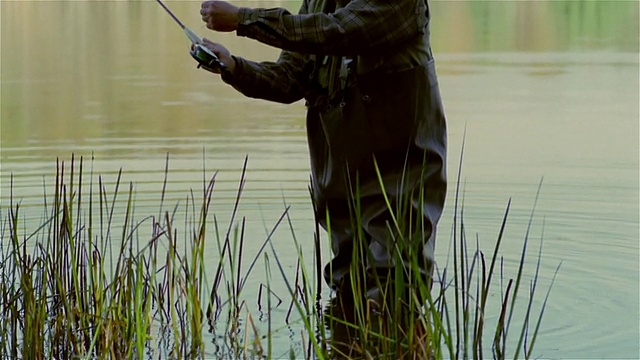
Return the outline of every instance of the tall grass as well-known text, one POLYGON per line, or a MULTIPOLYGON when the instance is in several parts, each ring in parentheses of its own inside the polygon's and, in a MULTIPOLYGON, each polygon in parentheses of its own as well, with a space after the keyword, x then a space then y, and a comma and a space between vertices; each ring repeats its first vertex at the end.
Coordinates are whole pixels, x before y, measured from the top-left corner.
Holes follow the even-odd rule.
MULTIPOLYGON (((525 290, 526 253, 529 243, 531 220, 524 239, 518 271, 514 278, 503 278, 500 250, 510 208, 508 204, 488 266, 482 250, 470 250, 464 225, 463 207, 456 205, 454 223, 453 275, 446 269, 437 272, 433 279, 424 279, 417 261, 407 264, 400 259, 416 259, 414 247, 403 247, 404 226, 420 232, 420 224, 406 223, 411 218, 407 204, 387 204, 396 207, 390 233, 397 237, 396 264, 402 264, 392 277, 376 279, 388 302, 374 312, 369 301, 354 301, 348 309, 336 299, 322 299, 321 258, 321 231, 317 226, 312 259, 298 240, 287 207, 247 263, 244 247, 247 219, 237 217, 245 183, 246 159, 228 224, 224 227, 210 209, 216 182, 216 173, 204 182, 201 194, 189 193, 182 204, 165 209, 168 168, 168 157, 158 213, 137 215, 134 184, 123 185, 121 170, 112 186, 84 168, 84 160, 71 158, 70 165, 58 161, 53 194, 44 193, 41 220, 34 226, 26 221, 20 201, 14 197, 12 180, 10 198, 3 198, 0 213, 0 358, 275 358, 439 358, 532 357, 549 291, 536 315, 533 308, 540 266, 541 246, 533 278, 525 290), (287 271, 271 240, 277 228, 288 225, 298 258, 295 272, 287 271), (275 348, 279 328, 294 326, 301 350, 275 348), (255 303, 247 302, 243 292, 256 267, 265 275, 255 303), (499 309, 489 310, 489 295, 499 279, 502 295, 499 309), (205 245, 212 242, 217 249, 216 263, 206 262, 205 245), (273 309, 287 306, 286 324, 274 322, 273 309), (265 315, 261 325, 254 319, 255 310, 265 315), (524 318, 518 318, 517 306, 524 309, 524 318), (490 321, 488 314, 499 314, 497 321, 490 321), (273 284, 276 279, 284 281, 284 288, 273 284)), ((365 270, 360 266, 369 256, 361 233, 356 238, 351 284, 364 282, 365 270)), ((353 204, 354 224, 358 229, 360 208, 356 189, 353 204)), ((363 298, 358 286, 354 286, 355 299, 363 298)))

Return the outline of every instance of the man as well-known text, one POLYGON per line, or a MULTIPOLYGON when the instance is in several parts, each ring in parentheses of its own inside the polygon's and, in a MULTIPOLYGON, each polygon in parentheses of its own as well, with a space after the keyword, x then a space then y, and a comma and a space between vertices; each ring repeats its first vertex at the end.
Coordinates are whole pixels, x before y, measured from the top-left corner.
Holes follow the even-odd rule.
POLYGON ((215 53, 227 67, 222 73, 222 79, 246 96, 284 103, 306 99, 307 113, 306 121, 311 164, 313 198, 317 219, 325 229, 329 229, 334 257, 325 268, 325 280, 335 289, 346 290, 353 275, 350 271, 356 236, 364 239, 368 250, 364 264, 370 276, 364 282, 363 292, 374 298, 380 293, 372 277, 391 278, 398 266, 395 256, 400 252, 403 265, 417 264, 424 279, 432 275, 436 225, 442 213, 446 190, 446 125, 429 40, 429 8, 425 0, 303 0, 299 13, 295 15, 282 8, 268 9, 239 8, 225 1, 204 1, 201 10, 202 19, 210 30, 230 32, 282 49, 278 61, 257 63, 232 55, 223 46, 205 39, 205 45, 215 53), (360 208, 361 229, 354 226, 354 207, 360 208), (397 251, 399 244, 414 251, 397 251))

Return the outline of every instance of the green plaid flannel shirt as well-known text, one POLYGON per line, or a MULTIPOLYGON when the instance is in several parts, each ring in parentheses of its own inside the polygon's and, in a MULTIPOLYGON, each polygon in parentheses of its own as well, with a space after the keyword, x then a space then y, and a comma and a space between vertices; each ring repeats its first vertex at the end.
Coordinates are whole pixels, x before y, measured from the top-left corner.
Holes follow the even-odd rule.
POLYGON ((283 50, 276 62, 254 62, 236 56, 236 67, 233 75, 222 76, 224 80, 246 96, 285 103, 292 103, 304 97, 309 85, 309 55, 349 56, 386 51, 424 33, 428 20, 428 12, 425 0, 353 0, 329 14, 315 11, 322 8, 325 0, 304 0, 297 16, 282 8, 241 8, 239 12, 239 22, 236 35, 251 38, 283 50))

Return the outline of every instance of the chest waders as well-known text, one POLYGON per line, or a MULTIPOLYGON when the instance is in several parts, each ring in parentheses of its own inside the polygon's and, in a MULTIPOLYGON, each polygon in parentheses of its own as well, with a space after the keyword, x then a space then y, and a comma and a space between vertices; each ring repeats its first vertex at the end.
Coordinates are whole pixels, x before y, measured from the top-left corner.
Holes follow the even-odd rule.
POLYGON ((361 228, 368 254, 365 266, 368 271, 386 277, 397 265, 394 259, 397 245, 403 248, 402 262, 406 265, 416 260, 423 276, 429 278, 433 270, 436 225, 442 213, 446 191, 446 128, 444 111, 438 87, 434 61, 430 56, 419 65, 395 72, 372 71, 363 75, 357 75, 359 58, 321 57, 311 57, 316 61, 315 82, 318 88, 307 96, 307 132, 311 163, 313 200, 318 222, 327 230, 329 216, 331 244, 334 257, 324 268, 324 278, 333 288, 340 288, 349 277, 357 229, 352 221, 356 194, 360 205, 361 228), (394 216, 402 223, 402 234, 398 234, 394 229, 394 216), (381 173, 382 187, 378 178, 377 169, 381 173), (389 199, 390 209, 384 197, 389 199))

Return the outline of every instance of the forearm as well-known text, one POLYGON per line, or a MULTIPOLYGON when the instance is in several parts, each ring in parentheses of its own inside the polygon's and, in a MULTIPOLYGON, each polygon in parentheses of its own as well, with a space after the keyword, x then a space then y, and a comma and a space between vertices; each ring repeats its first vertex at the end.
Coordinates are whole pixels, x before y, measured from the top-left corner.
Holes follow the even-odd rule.
POLYGON ((233 73, 223 74, 223 80, 248 97, 283 103, 292 103, 299 100, 304 96, 309 73, 307 73, 304 59, 296 57, 289 53, 283 52, 277 62, 254 62, 239 57, 235 57, 236 64, 233 73))
POLYGON ((398 45, 422 33, 427 23, 426 7, 423 0, 396 0, 392 1, 352 0, 346 7, 338 9, 332 14, 319 13, 294 15, 285 9, 257 9, 241 8, 238 15, 239 21, 236 34, 255 39, 266 44, 287 50, 310 54, 339 55, 353 55, 398 45))

